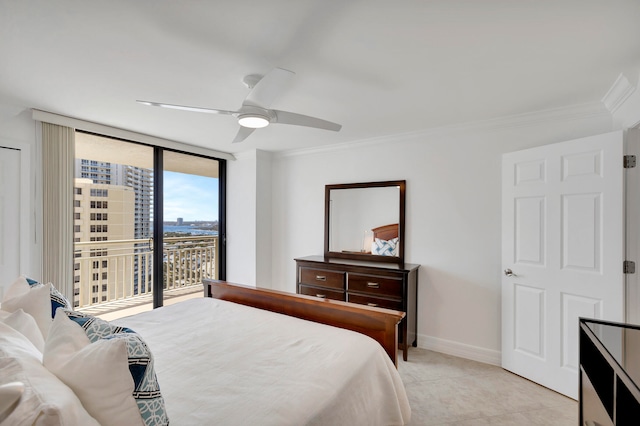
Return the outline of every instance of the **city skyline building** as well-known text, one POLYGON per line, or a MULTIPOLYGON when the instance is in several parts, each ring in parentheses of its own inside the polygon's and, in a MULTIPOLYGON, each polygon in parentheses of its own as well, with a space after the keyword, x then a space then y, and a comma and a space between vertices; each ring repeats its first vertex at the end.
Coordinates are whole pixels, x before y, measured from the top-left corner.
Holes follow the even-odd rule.
POLYGON ((132 188, 113 184, 95 183, 90 179, 76 178, 74 182, 74 305, 78 306, 99 303, 118 296, 118 290, 114 284, 119 275, 130 273, 133 265, 109 261, 118 253, 134 250, 134 203, 135 195, 132 188))
POLYGON ((127 295, 133 296, 145 291, 151 275, 151 263, 148 255, 149 249, 149 240, 152 236, 153 190, 153 171, 145 168, 107 162, 79 158, 75 160, 74 235, 76 261, 74 265, 74 294, 78 300, 73 303, 82 305, 100 303, 127 295), (116 275, 132 277, 132 285, 130 289, 115 287, 116 275), (133 253, 133 262, 126 264, 117 260, 124 253, 133 253), (90 244, 91 249, 83 248, 83 243, 93 243, 100 241, 105 242, 103 246, 98 248, 90 244), (102 261, 88 258, 103 257, 102 261), (118 243, 111 243, 106 241, 123 241, 118 243), (145 241, 140 243, 133 240, 145 241))
POLYGON ((134 213, 135 225, 134 238, 139 239, 151 238, 152 232, 153 194, 153 170, 145 168, 128 165, 77 158, 75 165, 75 177, 90 179, 96 184, 118 185, 133 188, 135 196, 135 204, 134 213))

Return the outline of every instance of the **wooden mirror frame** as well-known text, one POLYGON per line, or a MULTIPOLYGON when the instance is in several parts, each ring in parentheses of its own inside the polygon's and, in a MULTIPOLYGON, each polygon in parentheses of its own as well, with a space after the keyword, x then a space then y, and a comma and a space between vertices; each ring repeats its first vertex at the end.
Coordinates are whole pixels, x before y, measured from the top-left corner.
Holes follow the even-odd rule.
POLYGON ((388 181, 357 183, 325 185, 325 225, 324 258, 337 258, 378 262, 404 264, 405 238, 405 205, 406 183, 405 179, 404 180, 388 181), (330 252, 330 190, 365 188, 388 187, 392 186, 398 187, 399 191, 398 234, 399 241, 398 252, 398 256, 385 256, 353 252, 330 252))

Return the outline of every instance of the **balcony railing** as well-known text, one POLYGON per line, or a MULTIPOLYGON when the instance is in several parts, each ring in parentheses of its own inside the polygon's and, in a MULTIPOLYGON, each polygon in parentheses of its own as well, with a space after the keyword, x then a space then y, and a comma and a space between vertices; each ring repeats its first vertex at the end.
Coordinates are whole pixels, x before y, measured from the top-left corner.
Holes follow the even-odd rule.
MULTIPOLYGON (((151 294, 153 287, 153 239, 132 239, 128 240, 90 242, 76 242, 74 264, 75 274, 74 293, 74 304, 76 308, 88 307, 116 301, 131 299, 151 294)), ((169 291, 201 286, 203 278, 215 278, 217 274, 217 248, 218 236, 205 235, 203 236, 165 237, 163 248, 163 291, 169 291)))

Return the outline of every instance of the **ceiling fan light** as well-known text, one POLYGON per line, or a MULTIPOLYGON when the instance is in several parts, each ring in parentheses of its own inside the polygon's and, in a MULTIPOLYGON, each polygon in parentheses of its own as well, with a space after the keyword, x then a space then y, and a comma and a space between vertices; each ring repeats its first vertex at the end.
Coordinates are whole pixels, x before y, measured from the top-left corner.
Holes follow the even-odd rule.
POLYGON ((251 128, 262 128, 267 126, 270 122, 266 117, 258 115, 250 114, 246 114, 239 117, 238 121, 241 126, 251 128))

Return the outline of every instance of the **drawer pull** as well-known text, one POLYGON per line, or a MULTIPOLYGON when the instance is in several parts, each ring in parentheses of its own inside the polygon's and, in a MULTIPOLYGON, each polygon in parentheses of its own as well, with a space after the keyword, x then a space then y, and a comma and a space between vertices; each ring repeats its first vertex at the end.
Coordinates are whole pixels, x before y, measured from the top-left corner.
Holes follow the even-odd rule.
POLYGON ((375 282, 367 282, 367 287, 372 288, 378 288, 380 287, 379 283, 375 282))
POLYGON ((316 275, 316 280, 321 281, 326 281, 326 276, 316 275))
POLYGON ((372 307, 376 307, 379 305, 376 303, 367 303, 368 306, 372 307))
POLYGON ((321 298, 326 298, 326 295, 324 294, 316 294, 316 297, 321 298))

